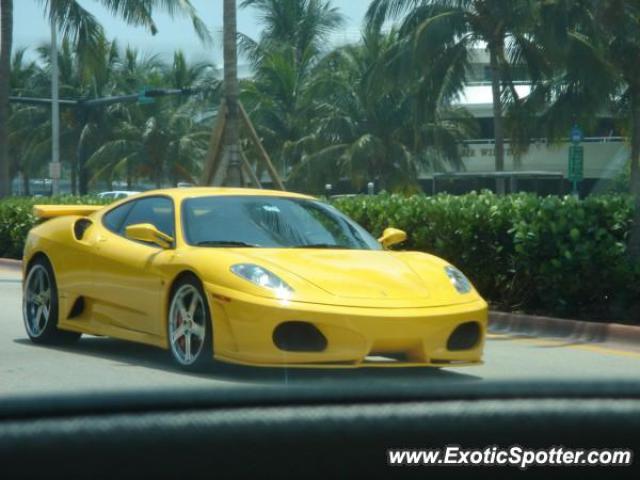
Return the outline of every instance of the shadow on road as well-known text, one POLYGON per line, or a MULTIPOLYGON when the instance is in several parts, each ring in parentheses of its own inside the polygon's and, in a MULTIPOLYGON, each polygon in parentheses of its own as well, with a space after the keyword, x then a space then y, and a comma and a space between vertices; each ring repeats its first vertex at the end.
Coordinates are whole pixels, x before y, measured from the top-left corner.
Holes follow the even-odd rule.
POLYGON ((476 376, 444 369, 430 368, 399 368, 319 369, 249 367, 225 364, 212 365, 211 369, 202 373, 185 372, 174 365, 169 352, 158 348, 111 338, 83 336, 78 343, 70 346, 43 346, 34 344, 26 338, 13 339, 15 343, 33 348, 43 348, 62 351, 80 356, 88 355, 109 360, 123 367, 131 366, 148 368, 196 377, 202 380, 210 379, 215 381, 255 383, 269 385, 287 385, 312 383, 316 386, 324 381, 330 382, 335 385, 336 381, 350 385, 354 382, 382 382, 386 385, 410 385, 427 380, 440 381, 465 381, 482 380, 476 376))

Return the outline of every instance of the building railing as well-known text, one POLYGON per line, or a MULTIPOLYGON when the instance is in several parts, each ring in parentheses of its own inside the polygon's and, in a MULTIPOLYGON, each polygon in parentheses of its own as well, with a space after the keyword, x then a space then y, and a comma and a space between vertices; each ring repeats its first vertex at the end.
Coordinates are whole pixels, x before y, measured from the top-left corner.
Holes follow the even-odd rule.
MULTIPOLYGON (((586 137, 581 141, 584 143, 607 143, 626 142, 628 137, 616 136, 601 136, 599 137, 586 137)), ((473 139, 465 140, 461 143, 466 144, 476 144, 491 145, 495 144, 495 139, 491 138, 485 138, 483 139, 473 139)), ((543 145, 551 143, 545 138, 530 139, 530 145, 543 145)), ((511 139, 504 139, 504 144, 511 144, 511 139)), ((563 143, 570 143, 568 139, 563 143)))
MULTIPOLYGON (((464 84, 464 86, 468 87, 483 86, 491 86, 492 84, 493 83, 489 80, 483 80, 481 81, 469 81, 464 84)), ((532 82, 525 80, 520 80, 518 81, 513 81, 512 83, 517 86, 522 85, 526 85, 530 86, 532 82)))

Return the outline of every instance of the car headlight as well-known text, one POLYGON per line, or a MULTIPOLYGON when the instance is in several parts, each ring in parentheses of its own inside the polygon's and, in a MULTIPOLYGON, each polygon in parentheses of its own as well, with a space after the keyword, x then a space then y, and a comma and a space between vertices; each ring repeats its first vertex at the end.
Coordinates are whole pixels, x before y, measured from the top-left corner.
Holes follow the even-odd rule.
POLYGON ((472 290, 472 286, 470 282, 461 271, 456 268, 452 266, 446 266, 444 269, 452 284, 458 292, 458 293, 463 294, 468 293, 472 290))
POLYGON ((247 280, 256 285, 273 291, 277 293, 293 292, 292 288, 275 274, 264 268, 254 264, 234 264, 230 269, 233 273, 247 280))

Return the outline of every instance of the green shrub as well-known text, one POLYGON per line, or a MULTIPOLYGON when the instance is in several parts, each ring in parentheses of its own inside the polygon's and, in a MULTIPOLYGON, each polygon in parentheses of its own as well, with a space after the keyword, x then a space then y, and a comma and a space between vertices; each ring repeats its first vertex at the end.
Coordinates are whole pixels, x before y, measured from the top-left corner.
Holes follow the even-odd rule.
POLYGON ((443 257, 463 270, 495 308, 583 318, 637 321, 640 298, 640 267, 629 263, 626 254, 626 239, 631 220, 632 204, 629 197, 620 195, 593 196, 581 201, 570 197, 540 197, 529 194, 498 196, 486 192, 457 196, 443 194, 431 197, 387 195, 346 197, 335 200, 333 204, 377 236, 388 226, 407 230, 410 239, 400 248, 421 250, 443 257))
POLYGON ((0 258, 21 258, 25 240, 28 232, 37 222, 37 220, 32 213, 33 206, 37 204, 102 204, 109 203, 110 200, 105 200, 92 196, 86 196, 82 197, 67 195, 66 196, 34 198, 30 197, 14 197, 0 201, 0 258))

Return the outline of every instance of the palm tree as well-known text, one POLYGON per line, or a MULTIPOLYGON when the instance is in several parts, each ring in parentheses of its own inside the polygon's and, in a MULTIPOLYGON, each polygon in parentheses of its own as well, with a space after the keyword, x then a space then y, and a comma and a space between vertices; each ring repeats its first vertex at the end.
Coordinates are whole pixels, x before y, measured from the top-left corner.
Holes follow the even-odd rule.
POLYGON ((295 63, 304 65, 306 60, 313 59, 324 50, 324 45, 329 35, 343 25, 344 18, 329 0, 243 0, 241 4, 242 8, 250 7, 256 10, 263 28, 260 39, 256 41, 246 36, 241 36, 243 49, 257 62, 264 55, 268 55, 270 48, 286 46, 293 48, 295 55, 295 63))
MULTIPOLYGON (((83 192, 87 190, 90 182, 99 180, 128 179, 130 187, 134 179, 147 176, 162 184, 168 177, 174 185, 179 180, 192 181, 200 168, 202 139, 208 136, 211 113, 208 107, 218 99, 220 82, 216 79, 214 66, 207 63, 188 64, 182 52, 175 52, 173 64, 167 65, 156 56, 149 56, 127 47, 122 56, 115 42, 103 39, 97 47, 90 66, 84 65, 68 41, 64 40, 58 52, 59 61, 60 89, 63 97, 88 98, 136 92, 146 86, 203 89, 195 95, 162 98, 150 105, 140 105, 136 103, 118 104, 87 110, 63 109, 61 123, 61 150, 66 169, 71 171, 72 184, 76 184, 77 169, 82 171, 83 192), (136 142, 150 151, 157 147, 160 153, 136 158, 133 146, 136 142), (84 159, 79 166, 74 160, 79 149, 84 159), (136 167, 128 170, 128 164, 136 167)), ((44 173, 51 151, 51 119, 47 109, 40 106, 15 104, 11 117, 9 138, 12 158, 17 159, 12 171, 22 173, 25 192, 28 192, 28 182, 31 175, 44 173)), ((40 57, 39 62, 25 63, 22 49, 15 53, 12 66, 12 82, 15 93, 31 96, 46 95, 50 76, 50 47, 44 45, 37 50, 40 57)))
POLYGON ((263 30, 257 41, 241 34, 241 47, 252 61, 255 74, 253 80, 243 82, 242 98, 256 124, 256 129, 273 157, 276 164, 284 175, 301 161, 301 151, 294 146, 309 133, 309 123, 313 115, 314 98, 310 94, 310 86, 313 80, 314 69, 326 51, 326 45, 330 35, 344 23, 344 18, 328 0, 245 0, 240 4, 244 8, 252 8, 257 11, 263 30))
MULTIPOLYGON (((375 180, 380 189, 419 189, 416 179, 421 168, 447 163, 462 168, 458 145, 462 137, 468 133, 469 119, 465 114, 449 107, 443 99, 445 90, 450 87, 447 80, 438 82, 432 73, 419 84, 414 74, 398 74, 402 69, 397 61, 405 50, 400 47, 397 32, 386 35, 375 29, 366 29, 361 43, 339 48, 322 60, 318 66, 309 97, 323 99, 314 106, 313 133, 299 142, 304 152, 303 161, 293 174, 293 181, 299 181, 306 176, 316 180, 316 191, 324 181, 335 181, 346 175, 357 189, 361 189, 368 181, 375 180), (430 104, 421 85, 429 85, 430 96, 436 100, 430 104)), ((408 72, 412 71, 410 63, 405 66, 408 72)))
MULTIPOLYGON (((35 106, 22 106, 14 109, 10 118, 10 125, 8 138, 9 150, 13 161, 11 167, 11 179, 19 172, 22 174, 23 194, 30 195, 30 180, 33 175, 37 175, 46 171, 46 167, 51 155, 51 117, 46 109, 35 106)), ((63 137, 67 134, 64 127, 61 132, 63 137)))
POLYGON ((629 190, 635 201, 635 214, 629 238, 629 255, 635 259, 640 259, 640 78, 637 71, 640 60, 640 6, 637 1, 625 0, 575 0, 570 2, 561 2, 552 6, 552 12, 547 16, 554 27, 550 29, 563 37, 550 40, 547 51, 557 50, 561 60, 555 62, 556 67, 549 79, 541 84, 533 91, 529 100, 546 125, 549 136, 566 135, 567 127, 577 118, 584 122, 593 121, 597 113, 608 110, 619 114, 626 120, 631 146, 629 190), (559 50, 557 45, 567 45, 559 50))
MULTIPOLYGON (((14 94, 19 96, 30 93, 33 88, 34 81, 38 67, 35 62, 25 62, 25 55, 26 49, 22 48, 17 50, 13 55, 11 66, 11 70, 10 87, 14 94)), ((9 178, 13 178, 16 172, 21 171, 20 166, 16 160, 23 156, 19 153, 25 146, 30 137, 28 133, 22 137, 17 137, 11 121, 14 114, 17 109, 10 106, 9 110, 8 133, 7 133, 10 163, 9 167, 10 171, 9 178)), ((28 180, 22 185, 28 189, 28 180)), ((23 175, 24 182, 24 171, 22 171, 23 175)))
POLYGON ((11 191, 10 178, 10 170, 8 137, 9 104, 10 88, 13 22, 13 0, 0 0, 0 198, 9 195, 11 191))
MULTIPOLYGON (((116 73, 121 62, 117 42, 108 40, 103 36, 95 42, 90 62, 86 62, 82 53, 73 47, 69 41, 64 38, 58 51, 58 65, 61 97, 78 98, 96 98, 125 92, 118 90, 116 73)), ((98 146, 108 139, 113 124, 112 117, 123 106, 114 105, 106 107, 89 109, 81 106, 74 109, 64 108, 61 117, 61 155, 64 165, 71 173, 72 192, 87 193, 90 173, 87 169, 86 160, 98 146)), ((41 83, 47 86, 51 75, 51 49, 49 45, 44 45, 37 50, 43 65, 41 83)), ((46 124, 51 125, 49 119, 46 124)))
MULTIPOLYGON (((60 30, 65 38, 71 41, 81 57, 83 64, 90 64, 99 45, 104 36, 102 28, 94 16, 89 12, 76 0, 65 0, 49 1, 37 0, 45 5, 45 13, 60 30)), ((189 0, 152 0, 148 1, 130 0, 95 0, 130 25, 144 26, 154 35, 158 30, 153 18, 155 11, 160 9, 172 16, 185 16, 189 17, 198 36, 205 41, 210 41, 209 32, 189 0)), ((11 50, 12 46, 12 0, 1 0, 0 21, 1 25, 0 40, 0 197, 10 194, 9 162, 7 154, 7 134, 8 106, 11 50)))
POLYGON ((631 145, 630 170, 630 192, 634 199, 635 211, 629 238, 629 254, 636 261, 640 261, 640 78, 637 73, 640 62, 640 5, 637 1, 621 0, 607 0, 594 3, 596 25, 601 27, 600 35, 593 39, 594 51, 602 53, 612 68, 606 68, 602 76, 612 73, 618 88, 609 92, 614 95, 620 110, 628 120, 631 145))
POLYGON ((116 84, 116 89, 121 92, 133 92, 138 91, 146 86, 161 85, 161 79, 163 75, 164 64, 157 54, 146 54, 141 52, 137 49, 127 46, 120 56, 116 69, 114 80, 116 84))
MULTIPOLYGON (((406 13, 400 30, 402 34, 411 37, 417 49, 428 51, 434 47, 446 46, 450 49, 470 50, 484 44, 489 53, 493 102, 493 119, 495 142, 495 171, 504 171, 504 97, 519 101, 512 79, 512 68, 515 62, 529 66, 541 61, 533 38, 529 35, 538 17, 537 9, 540 3, 533 0, 388 0, 374 0, 367 13, 367 19, 370 24, 381 25, 386 20, 406 13)), ((504 192, 504 183, 498 180, 497 187, 500 192, 504 192)))
MULTIPOLYGON (((44 136, 50 140, 50 118, 45 109, 36 106, 16 104, 11 106, 8 124, 8 142, 10 159, 10 174, 9 178, 13 178, 19 171, 22 175, 23 191, 26 195, 30 195, 30 186, 29 181, 32 173, 41 169, 45 165, 48 152, 43 152, 36 146, 43 133, 43 129, 49 128, 49 134, 44 136)), ((41 80, 44 76, 41 68, 36 61, 26 62, 25 57, 26 49, 18 49, 13 56, 11 67, 11 89, 13 94, 19 96, 34 96, 42 93, 42 87, 41 80)))
POLYGON ((161 187, 167 179, 174 186, 181 180, 193 183, 200 173, 200 169, 207 151, 210 132, 210 126, 199 124, 194 120, 192 109, 188 104, 175 109, 167 101, 165 105, 152 106, 151 115, 134 110, 118 122, 112 133, 111 139, 105 142, 92 154, 86 163, 95 172, 91 182, 103 179, 109 182, 119 178, 126 178, 127 188, 132 188, 135 181, 141 178, 150 178, 157 187, 161 187))
POLYGON ((27 52, 27 48, 18 48, 13 54, 11 65, 10 85, 13 94, 19 96, 26 94, 32 94, 34 89, 39 69, 38 64, 34 61, 27 62, 25 56, 27 52))
POLYGON ((310 86, 313 78, 311 74, 297 69, 294 48, 284 47, 272 48, 269 55, 265 55, 256 67, 253 80, 243 82, 242 98, 256 124, 265 146, 271 152, 277 166, 285 176, 288 170, 299 162, 300 154, 290 147, 308 134, 312 108, 315 99, 311 94, 310 86))
POLYGON ((243 183, 240 155, 239 116, 239 107, 238 103, 239 89, 237 69, 237 17, 236 0, 224 0, 223 9, 224 39, 223 49, 224 65, 224 93, 227 112, 224 142, 228 165, 226 173, 226 181, 229 186, 241 187, 243 183))
POLYGON ((133 181, 142 178, 150 178, 158 187, 168 180, 174 186, 181 179, 192 183, 199 174, 210 134, 210 107, 219 97, 219 82, 215 77, 215 66, 204 62, 189 64, 181 51, 175 52, 172 65, 165 65, 154 56, 144 56, 135 50, 127 49, 122 59, 115 68, 115 82, 127 91, 136 90, 146 85, 203 90, 195 96, 162 98, 149 105, 128 104, 115 110, 107 110, 112 116, 109 123, 114 126, 108 133, 108 138, 97 146, 87 161, 88 168, 93 171, 91 183, 101 179, 109 181, 120 178, 126 179, 128 187, 132 189, 133 181))

